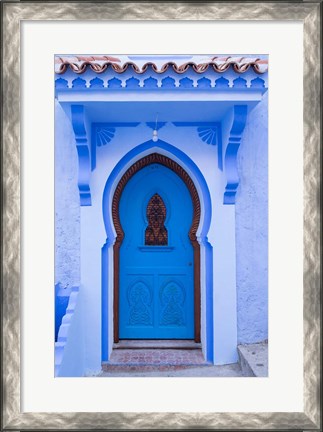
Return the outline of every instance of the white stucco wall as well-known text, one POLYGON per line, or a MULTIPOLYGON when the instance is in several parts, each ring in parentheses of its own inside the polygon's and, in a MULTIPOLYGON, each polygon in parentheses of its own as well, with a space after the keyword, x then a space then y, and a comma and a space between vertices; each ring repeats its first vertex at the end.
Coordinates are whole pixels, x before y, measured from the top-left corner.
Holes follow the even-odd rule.
MULTIPOLYGON (((214 299, 215 359, 218 364, 235 361, 236 356, 227 342, 231 338, 243 342, 254 342, 267 338, 267 159, 267 101, 266 97, 249 115, 239 153, 240 186, 237 195, 236 206, 223 205, 224 180, 217 166, 217 147, 201 142, 195 127, 176 127, 170 123, 159 130, 158 134, 161 139, 177 147, 188 155, 203 173, 211 194, 213 217, 208 235, 214 254, 213 281, 218 290, 214 299), (219 228, 229 221, 233 227, 236 219, 236 229, 230 238, 219 228), (234 318, 229 322, 223 315, 227 303, 237 305, 236 309, 230 312, 234 318), (219 261, 230 263, 234 258, 236 242, 236 268, 218 265, 219 261), (235 288, 227 291, 227 283, 235 288), (218 356, 219 344, 222 351, 218 356)), ((83 318, 85 345, 85 368, 89 371, 99 371, 101 366, 101 249, 106 240, 102 211, 102 196, 106 180, 117 163, 129 150, 152 138, 152 130, 143 123, 134 128, 118 127, 114 138, 104 146, 97 148, 97 166, 91 176, 92 206, 80 208, 77 181, 78 162, 74 137, 70 122, 58 103, 55 120, 56 134, 55 180, 56 242, 55 282, 77 285, 82 282, 84 299, 83 306, 83 318), (80 241, 80 226, 83 233, 80 241)), ((112 292, 110 289, 109 310, 110 334, 108 339, 112 348, 112 292)), ((202 291, 202 326, 205 297, 202 291)), ((109 254, 109 268, 112 267, 112 250, 109 254)), ((109 270, 109 280, 112 287, 112 272, 109 270)), ((202 328, 202 340, 206 336, 202 328)), ((89 138, 92 131, 87 130, 89 138)))
POLYGON ((55 284, 59 282, 64 286, 68 285, 71 286, 80 284, 80 216, 79 195, 77 183, 78 169, 78 162, 74 136, 71 123, 59 103, 55 99, 55 284))
POLYGON ((236 201, 236 239, 237 273, 237 301, 238 343, 249 343, 261 341, 268 338, 268 135, 268 92, 263 95, 263 100, 250 113, 238 155, 238 167, 240 178, 240 183, 236 201))

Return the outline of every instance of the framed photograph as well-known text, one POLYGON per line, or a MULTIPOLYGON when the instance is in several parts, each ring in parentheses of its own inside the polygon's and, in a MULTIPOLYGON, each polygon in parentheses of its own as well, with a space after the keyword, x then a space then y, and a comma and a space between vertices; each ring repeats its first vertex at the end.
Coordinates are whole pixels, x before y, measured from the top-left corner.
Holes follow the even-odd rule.
POLYGON ((223 3, 95 2, 1 2, 3 32, 2 79, 3 92, 2 175, 3 189, 2 364, 3 430, 83 430, 154 429, 321 430, 320 379, 321 363, 320 262, 321 99, 322 2, 223 3))

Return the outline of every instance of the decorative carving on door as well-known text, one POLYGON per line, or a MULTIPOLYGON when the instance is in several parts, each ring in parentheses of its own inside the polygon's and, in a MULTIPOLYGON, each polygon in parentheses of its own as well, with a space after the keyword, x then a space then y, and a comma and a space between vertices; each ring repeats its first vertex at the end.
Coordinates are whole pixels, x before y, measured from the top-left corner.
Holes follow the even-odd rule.
POLYGON ((168 245, 168 233, 166 228, 164 225, 166 217, 166 207, 162 199, 156 192, 151 198, 148 203, 147 208, 146 215, 147 213, 148 226, 145 231, 145 245, 155 246, 168 245))
POLYGON ((179 284, 174 281, 169 281, 162 289, 160 293, 162 308, 161 319, 160 323, 164 326, 180 326, 185 325, 184 313, 183 308, 185 297, 185 293, 183 289, 179 284))
POLYGON ((129 315, 129 325, 152 325, 152 293, 150 288, 144 282, 140 281, 130 287, 128 293, 128 299, 130 308, 129 315))

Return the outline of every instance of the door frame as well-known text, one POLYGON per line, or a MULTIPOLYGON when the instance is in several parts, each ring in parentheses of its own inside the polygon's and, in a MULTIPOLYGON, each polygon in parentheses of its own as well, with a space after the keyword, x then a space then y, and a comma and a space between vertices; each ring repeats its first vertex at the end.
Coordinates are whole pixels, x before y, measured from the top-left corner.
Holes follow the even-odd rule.
POLYGON ((113 196, 112 203, 112 218, 116 233, 116 239, 113 247, 114 275, 114 291, 113 302, 114 324, 114 342, 119 343, 119 288, 120 280, 119 276, 120 266, 120 248, 124 237, 124 233, 121 224, 119 212, 119 205, 122 193, 127 183, 138 171, 151 164, 160 164, 170 169, 180 177, 184 182, 190 194, 193 206, 193 218, 189 233, 190 240, 193 247, 194 265, 194 342, 201 342, 201 299, 200 268, 201 260, 200 245, 197 239, 197 230, 199 226, 201 215, 201 208, 199 196, 197 190, 193 181, 187 172, 176 162, 170 158, 160 153, 152 153, 135 162, 124 174, 118 183, 113 196))

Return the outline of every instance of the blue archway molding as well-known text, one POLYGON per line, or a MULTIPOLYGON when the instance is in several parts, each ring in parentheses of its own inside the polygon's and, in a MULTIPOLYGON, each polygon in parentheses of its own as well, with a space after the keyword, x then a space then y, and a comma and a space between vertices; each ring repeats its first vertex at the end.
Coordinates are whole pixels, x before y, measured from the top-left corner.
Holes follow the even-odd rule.
POLYGON ((160 140, 156 142, 151 140, 139 145, 130 151, 120 160, 112 171, 106 182, 103 194, 102 207, 102 211, 107 238, 105 243, 102 248, 102 259, 101 263, 102 275, 102 295, 101 299, 102 317, 101 336, 102 334, 102 362, 107 362, 109 355, 109 322, 108 311, 109 307, 108 282, 109 271, 108 266, 108 248, 114 244, 116 236, 112 220, 111 208, 112 198, 117 182, 128 168, 139 159, 150 153, 159 151, 169 157, 177 160, 190 175, 198 191, 203 210, 201 215, 201 219, 197 234, 200 244, 204 246, 205 250, 205 285, 201 283, 201 289, 205 288, 206 340, 206 357, 208 361, 213 363, 214 351, 213 342, 213 250, 211 245, 208 241, 207 236, 211 221, 212 209, 210 193, 205 179, 198 167, 185 153, 167 142, 160 140))

